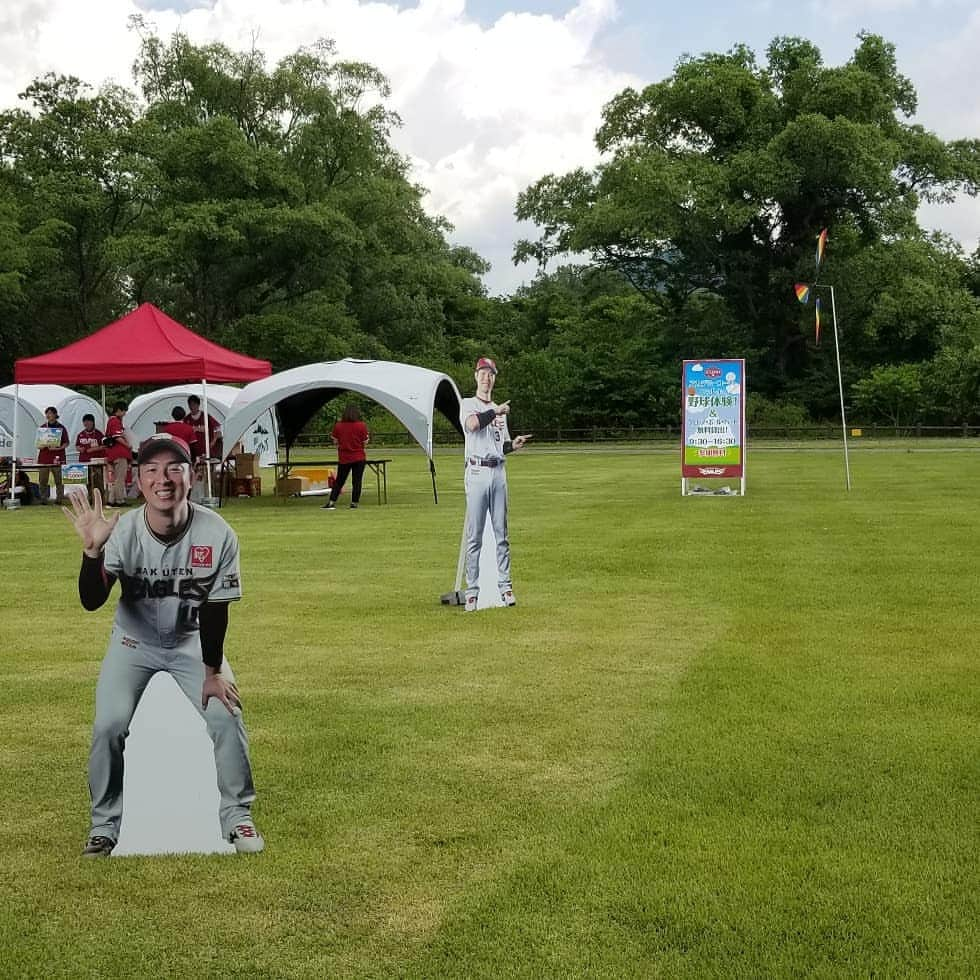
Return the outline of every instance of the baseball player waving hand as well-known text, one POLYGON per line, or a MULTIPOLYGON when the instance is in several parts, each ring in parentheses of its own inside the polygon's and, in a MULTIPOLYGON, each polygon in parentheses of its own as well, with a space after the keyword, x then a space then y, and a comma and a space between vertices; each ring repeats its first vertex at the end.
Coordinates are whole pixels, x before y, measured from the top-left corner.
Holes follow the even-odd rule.
POLYGON ((168 671, 202 716, 213 743, 220 799, 219 814, 223 834, 242 852, 258 852, 265 846, 250 813, 255 794, 238 689, 223 653, 229 603, 241 598, 238 539, 220 515, 189 502, 191 453, 186 441, 161 432, 140 444, 137 479, 146 504, 135 511, 106 518, 98 490, 91 506, 82 494, 71 495, 71 508, 62 508, 82 542, 83 553, 78 590, 83 607, 92 611, 105 603, 117 579, 122 590, 98 683, 89 773, 92 813, 91 833, 83 851, 84 856, 106 856, 115 848, 122 820, 123 754, 131 720, 147 684, 156 672, 168 671))

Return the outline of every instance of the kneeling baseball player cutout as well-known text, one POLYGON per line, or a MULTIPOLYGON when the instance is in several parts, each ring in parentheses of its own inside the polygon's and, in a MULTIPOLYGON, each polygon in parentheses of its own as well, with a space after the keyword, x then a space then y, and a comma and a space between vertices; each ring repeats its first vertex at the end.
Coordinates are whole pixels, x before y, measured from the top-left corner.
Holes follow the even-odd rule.
POLYGON ((123 812, 124 749, 131 721, 146 687, 157 672, 168 672, 204 719, 213 746, 220 800, 219 818, 223 836, 241 852, 258 853, 265 845, 250 815, 255 793, 238 688, 223 652, 230 603, 241 598, 238 538, 220 515, 190 502, 191 453, 186 441, 162 432, 140 444, 136 477, 146 504, 133 511, 105 518, 97 489, 91 507, 83 494, 71 494, 71 508, 62 508, 84 544, 78 591, 83 607, 91 611, 104 605, 117 579, 122 589, 98 682, 89 770, 92 827, 82 855, 92 857, 108 856, 118 842, 123 812))

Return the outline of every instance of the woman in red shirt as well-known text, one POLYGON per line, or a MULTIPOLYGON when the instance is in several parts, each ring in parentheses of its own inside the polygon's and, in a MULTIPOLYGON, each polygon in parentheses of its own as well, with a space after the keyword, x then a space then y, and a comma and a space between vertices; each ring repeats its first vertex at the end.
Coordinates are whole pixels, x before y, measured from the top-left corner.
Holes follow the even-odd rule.
POLYGON ((127 440, 122 420, 128 408, 125 402, 117 402, 107 422, 106 431, 106 439, 107 447, 105 455, 110 471, 110 483, 108 487, 108 497, 107 506, 124 506, 126 501, 126 479, 132 456, 132 449, 127 440))
POLYGON ((93 464, 88 467, 89 487, 100 490, 100 495, 104 494, 104 480, 103 463, 106 451, 103 444, 105 434, 95 427, 95 416, 89 413, 82 416, 83 428, 76 436, 75 444, 79 454, 79 462, 93 464))
POLYGON ((52 406, 45 409, 45 424, 42 429, 51 430, 60 443, 55 447, 47 444, 37 450, 38 474, 38 482, 40 486, 42 504, 48 503, 50 477, 54 480, 58 504, 64 504, 64 492, 61 466, 66 462, 66 448, 69 443, 68 432, 59 420, 59 414, 56 408, 52 406))
POLYGON ((322 509, 333 510, 349 474, 353 474, 351 502, 350 506, 353 510, 358 507, 361 494, 363 475, 366 463, 365 448, 371 437, 365 424, 361 419, 360 412, 356 405, 348 404, 344 411, 341 419, 333 428, 331 438, 338 451, 338 472, 328 501, 322 509))

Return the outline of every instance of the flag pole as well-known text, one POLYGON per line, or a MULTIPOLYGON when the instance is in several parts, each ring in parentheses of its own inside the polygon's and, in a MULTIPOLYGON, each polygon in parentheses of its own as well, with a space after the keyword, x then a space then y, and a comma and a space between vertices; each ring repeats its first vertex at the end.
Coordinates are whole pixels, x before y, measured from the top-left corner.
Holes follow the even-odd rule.
POLYGON ((843 388, 838 333, 834 286, 827 284, 814 283, 814 286, 830 289, 832 312, 832 319, 834 331, 836 362, 839 386, 840 405, 842 425, 846 486, 847 491, 851 491, 851 481, 849 465, 849 457, 843 388))

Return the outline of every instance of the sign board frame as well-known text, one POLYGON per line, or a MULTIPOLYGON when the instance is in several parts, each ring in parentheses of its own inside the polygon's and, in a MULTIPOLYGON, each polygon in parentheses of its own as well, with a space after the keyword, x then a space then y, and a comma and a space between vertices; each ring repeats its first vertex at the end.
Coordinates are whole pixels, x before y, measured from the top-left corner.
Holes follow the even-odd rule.
MULTIPOLYGON (((687 359, 682 362, 681 490, 683 496, 689 495, 688 480, 694 478, 704 479, 735 478, 739 480, 739 495, 745 496, 746 482, 745 395, 745 360, 740 358, 687 359)), ((721 494, 732 494, 723 490, 721 494)))

